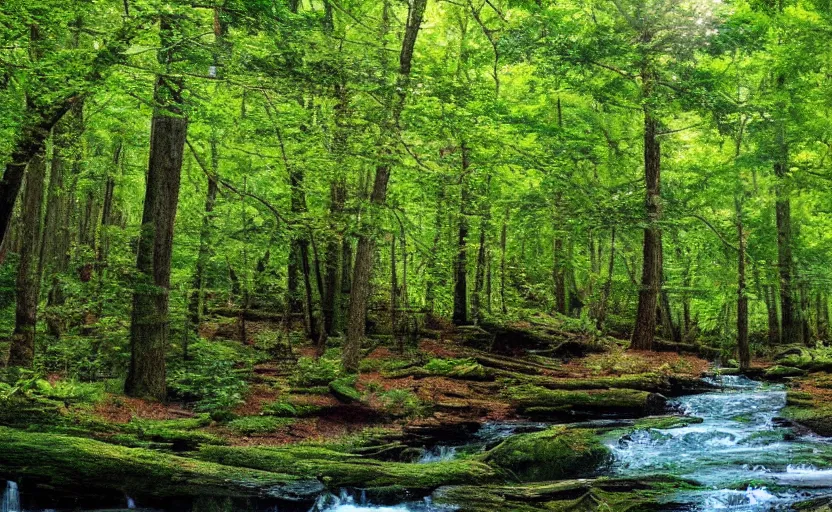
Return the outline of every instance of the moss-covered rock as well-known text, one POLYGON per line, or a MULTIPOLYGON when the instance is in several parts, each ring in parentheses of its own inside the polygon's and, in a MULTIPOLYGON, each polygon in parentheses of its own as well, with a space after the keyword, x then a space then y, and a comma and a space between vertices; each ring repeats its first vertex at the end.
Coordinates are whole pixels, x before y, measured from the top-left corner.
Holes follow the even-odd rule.
POLYGON ((285 447, 241 447, 205 446, 195 455, 200 459, 226 465, 243 467, 293 475, 297 478, 320 478, 329 488, 336 489, 343 487, 374 487, 403 486, 411 490, 429 491, 443 485, 464 484, 476 484, 492 482, 499 478, 499 473, 485 463, 474 460, 455 460, 424 464, 411 464, 367 459, 357 455, 335 451, 324 447, 309 445, 294 445, 285 447))
POLYGON ((555 420, 567 418, 587 418, 609 416, 641 417, 663 412, 666 408, 666 398, 659 394, 629 389, 609 389, 580 391, 552 390, 538 386, 524 385, 507 389, 506 393, 508 398, 521 414, 555 420))
POLYGON ((585 429, 571 429, 561 426, 556 426, 544 431, 510 437, 487 453, 485 460, 492 465, 511 472, 523 481, 540 481, 561 479, 567 477, 580 477, 590 475, 609 460, 610 454, 608 449, 601 444, 594 431, 585 429))
POLYGON ((269 472, 246 468, 225 466, 215 463, 176 456, 139 448, 127 448, 88 439, 52 434, 26 432, 0 426, 2 445, 0 452, 0 478, 12 478, 23 481, 31 481, 61 489, 73 489, 77 494, 92 493, 102 489, 115 490, 134 496, 176 497, 195 496, 263 497, 294 500, 308 500, 322 490, 322 485, 313 478, 304 478, 284 473, 269 472))
POLYGON ((776 380, 792 377, 796 377, 805 376, 808 372, 802 369, 788 366, 776 365, 765 371, 764 375, 765 379, 776 380))

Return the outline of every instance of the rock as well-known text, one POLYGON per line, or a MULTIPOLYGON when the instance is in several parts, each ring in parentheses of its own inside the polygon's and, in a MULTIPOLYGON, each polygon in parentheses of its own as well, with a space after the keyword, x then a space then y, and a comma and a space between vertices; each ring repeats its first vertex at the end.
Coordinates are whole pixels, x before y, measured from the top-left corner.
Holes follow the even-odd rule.
POLYGON ((489 464, 511 472, 522 481, 540 481, 587 476, 595 473, 598 468, 609 461, 610 452, 599 440, 594 431, 586 429, 570 429, 560 425, 541 432, 512 436, 487 453, 485 459, 489 464))

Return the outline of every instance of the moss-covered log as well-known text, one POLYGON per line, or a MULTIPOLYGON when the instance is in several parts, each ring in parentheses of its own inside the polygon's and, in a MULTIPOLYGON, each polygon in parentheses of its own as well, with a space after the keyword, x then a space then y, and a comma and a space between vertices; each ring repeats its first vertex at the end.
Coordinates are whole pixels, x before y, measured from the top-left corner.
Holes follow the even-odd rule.
POLYGON ((552 420, 561 420, 569 418, 611 417, 615 416, 638 417, 660 414, 666 409, 666 398, 659 394, 629 389, 588 390, 584 391, 552 390, 537 386, 525 385, 509 388, 506 392, 509 399, 521 414, 552 420))
POLYGON ((513 512, 556 511, 592 512, 597 511, 642 511, 658 509, 658 500, 667 495, 668 491, 694 488, 696 484, 673 477, 661 475, 639 479, 613 479, 607 478, 568 480, 563 481, 509 486, 500 485, 475 487, 471 486, 442 487, 433 494, 434 503, 452 506, 460 512, 490 512, 508 510, 513 512))
POLYGON ((588 476, 594 473, 609 460, 610 454, 609 450, 601 444, 594 431, 586 429, 570 429, 559 425, 544 431, 514 436, 507 439, 488 453, 485 460, 495 466, 511 472, 523 481, 541 481, 588 476))
POLYGON ((256 497, 289 500, 309 500, 324 488, 316 479, 225 465, 175 456, 139 448, 127 448, 88 439, 53 434, 35 433, 0 427, 2 446, 0 450, 0 478, 30 481, 60 489, 72 489, 92 493, 98 490, 114 490, 134 496, 174 497, 201 496, 256 497))
POLYGON ((424 464, 413 464, 393 462, 384 462, 313 446, 296 445, 281 448, 204 446, 196 455, 199 459, 227 465, 291 474, 298 478, 318 478, 331 488, 350 487, 372 488, 385 487, 404 487, 416 491, 430 491, 443 485, 466 484, 479 484, 499 480, 498 472, 483 462, 472 460, 455 460, 424 464))

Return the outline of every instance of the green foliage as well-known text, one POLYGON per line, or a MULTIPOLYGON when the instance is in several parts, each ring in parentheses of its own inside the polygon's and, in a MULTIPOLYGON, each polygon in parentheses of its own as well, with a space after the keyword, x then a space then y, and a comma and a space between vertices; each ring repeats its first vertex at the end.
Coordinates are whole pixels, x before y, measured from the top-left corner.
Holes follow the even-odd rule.
POLYGON ((320 411, 320 407, 314 405, 304 404, 294 404, 284 401, 275 401, 265 405, 262 410, 262 414, 280 417, 299 417, 310 416, 320 411))
POLYGON ((200 342, 191 346, 192 360, 178 366, 171 371, 168 380, 168 389, 172 398, 195 403, 195 409, 200 412, 206 412, 222 416, 243 402, 248 386, 246 378, 250 371, 251 357, 249 352, 230 343, 212 342, 200 342))
POLYGON ((290 382, 293 386, 304 387, 327 385, 338 377, 340 373, 340 361, 329 353, 317 359, 306 357, 299 358, 296 369, 291 377, 290 382))
POLYGON ((244 416, 230 421, 227 426, 235 433, 239 435, 252 436, 264 435, 272 433, 279 429, 290 425, 293 421, 292 419, 273 416, 244 416))
POLYGON ((384 412, 391 416, 398 418, 412 418, 422 416, 427 412, 428 408, 410 389, 392 389, 391 390, 379 392, 376 396, 384 412))

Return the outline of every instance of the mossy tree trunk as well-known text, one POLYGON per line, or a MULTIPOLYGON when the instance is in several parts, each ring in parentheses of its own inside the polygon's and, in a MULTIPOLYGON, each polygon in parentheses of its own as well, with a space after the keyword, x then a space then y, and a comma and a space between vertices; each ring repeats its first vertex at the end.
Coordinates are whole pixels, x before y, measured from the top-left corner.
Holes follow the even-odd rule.
POLYGON ((44 154, 38 154, 31 160, 27 170, 22 205, 21 251, 16 282, 16 302, 15 325, 11 340, 8 366, 30 368, 34 362, 35 335, 37 316, 37 309, 41 280, 38 258, 41 239, 41 214, 46 164, 44 154))
MULTIPOLYGON (((181 78, 168 75, 159 75, 156 80, 154 98, 156 103, 151 124, 150 151, 145 198, 137 258, 137 281, 134 288, 132 317, 130 333, 131 359, 124 391, 130 396, 164 400, 166 396, 166 373, 165 358, 170 326, 168 301, 169 293, 174 224, 178 201, 184 146, 187 138, 188 120, 184 112, 183 90, 184 84, 181 78)), ((158 57, 162 64, 169 65, 173 60, 174 46, 165 43, 173 40, 173 23, 169 17, 163 16, 160 21, 160 31, 163 49, 158 57)))

